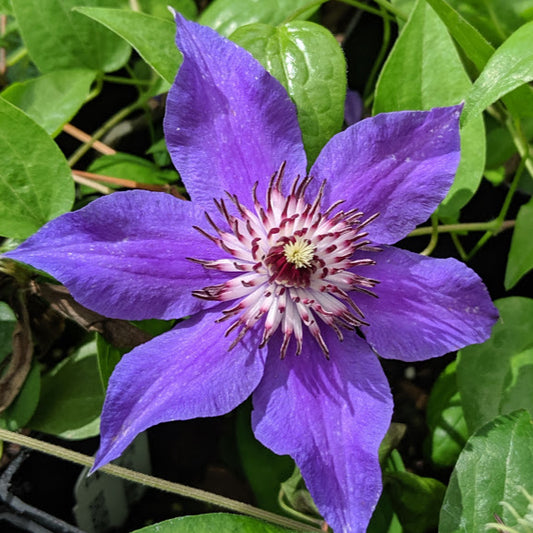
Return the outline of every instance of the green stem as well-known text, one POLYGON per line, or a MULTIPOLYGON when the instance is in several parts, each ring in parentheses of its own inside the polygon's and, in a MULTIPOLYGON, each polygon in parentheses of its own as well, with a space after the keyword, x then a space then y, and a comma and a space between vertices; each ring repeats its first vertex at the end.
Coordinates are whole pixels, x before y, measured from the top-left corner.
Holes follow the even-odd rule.
POLYGON ((498 218, 493 220, 488 222, 460 223, 443 225, 437 226, 436 230, 431 226, 426 226, 417 228, 410 233, 407 237, 414 237, 426 235, 432 235, 435 230, 438 233, 456 233, 472 231, 492 231, 494 234, 512 227, 516 224, 514 220, 508 220, 500 223, 498 218))
POLYGON ((390 18, 385 15, 384 7, 379 6, 383 16, 383 37, 381 47, 378 56, 373 65, 364 89, 363 99, 365 102, 369 95, 373 94, 373 90, 376 78, 385 58, 389 46, 391 33, 390 18))
MULTIPOLYGON (((282 516, 218 495, 137 472, 110 463, 98 470, 126 480, 203 502, 260 519, 288 528, 300 531, 310 531, 320 533, 322 530, 282 516)), ((85 466, 92 466, 94 459, 86 455, 68 449, 0 428, 0 439, 10 442, 85 466)))
POLYGON ((462 245, 460 241, 459 236, 457 233, 452 233, 451 236, 453 242, 459 254, 459 255, 463 261, 467 261, 468 257, 468 256, 462 245))
POLYGON ((408 14, 407 14, 392 4, 387 0, 374 0, 375 2, 383 8, 397 17, 405 21, 408 19, 408 14))
POLYGON ((431 237, 430 241, 425 249, 420 254, 428 256, 432 253, 436 246, 438 242, 439 235, 438 228, 438 216, 432 214, 431 220, 432 224, 431 228, 432 230, 431 237))
POLYGON ((105 81, 122 84, 139 86, 141 85, 148 86, 152 84, 152 80, 145 80, 125 78, 120 76, 105 75, 101 77, 105 81))
POLYGON ((91 147, 96 140, 98 140, 117 124, 126 118, 131 113, 144 105, 146 97, 140 97, 137 101, 122 109, 114 115, 107 121, 92 135, 91 139, 79 147, 68 160, 68 162, 71 168, 80 160, 91 147))
MULTIPOLYGON (((391 19, 391 15, 389 15, 388 11, 392 11, 385 6, 384 5, 386 12, 369 6, 363 2, 358 0, 339 0, 346 4, 351 6, 356 7, 362 10, 380 17, 391 19)), ((381 5, 381 2, 375 2, 377 3, 381 5)), ((385 3, 388 4, 388 2, 385 3)))
POLYGON ((6 61, 6 65, 7 67, 11 67, 13 66, 19 61, 28 55, 28 53, 27 48, 23 47, 22 47, 20 48, 19 48, 8 56, 6 61))

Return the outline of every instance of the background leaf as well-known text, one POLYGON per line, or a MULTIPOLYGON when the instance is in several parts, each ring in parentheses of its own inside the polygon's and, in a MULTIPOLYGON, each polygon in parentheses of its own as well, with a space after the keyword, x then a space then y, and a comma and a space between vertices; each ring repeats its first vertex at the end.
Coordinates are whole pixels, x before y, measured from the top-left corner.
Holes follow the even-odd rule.
POLYGON ((292 531, 281 527, 266 523, 251 517, 222 513, 214 513, 195 516, 188 516, 172 519, 137 530, 131 533, 211 533, 215 531, 219 533, 288 533, 292 531))
POLYGON ((505 288, 508 290, 515 286, 522 277, 533 268, 533 241, 531 237, 533 233, 533 199, 520 208, 516 221, 516 225, 513 233, 509 255, 505 275, 505 288))
POLYGON ((65 158, 57 146, 44 130, 25 114, 7 101, 0 97, 0 151, 3 160, 0 169, 0 235, 17 238, 26 238, 48 221, 65 212, 70 211, 74 197, 74 186, 69 168, 65 158))
POLYGON ((69 439, 81 439, 91 437, 99 434, 99 418, 104 398, 104 394, 98 370, 96 351, 96 342, 92 341, 81 348, 74 354, 55 367, 51 372, 42 378, 42 390, 38 407, 29 424, 32 429, 69 439))
POLYGON ((43 73, 59 69, 82 68, 107 72, 116 70, 125 64, 129 57, 131 49, 126 42, 99 24, 72 10, 75 6, 122 7, 128 6, 126 0, 12 0, 14 12, 23 38, 33 61, 43 73))
POLYGON ((282 83, 295 103, 309 164, 314 160, 324 145, 342 126, 344 114, 344 103, 346 92, 346 67, 342 50, 331 33, 323 27, 313 23, 304 21, 295 21, 276 27, 264 24, 253 24, 240 29, 231 35, 231 39, 248 50, 262 63, 264 67, 282 83))
POLYGON ((12 84, 2 92, 0 96, 22 110, 44 129, 49 135, 54 136, 60 132, 63 125, 70 121, 83 105, 88 97, 92 83, 95 78, 96 72, 84 69, 72 69, 70 70, 58 70, 27 81, 12 84))
POLYGON ((0 364, 12 351, 12 337, 17 321, 16 317, 12 309, 4 302, 0 302, 0 364))
MULTIPOLYGON (((441 20, 425 1, 418 1, 410 17, 387 60, 376 86, 373 114, 410 109, 427 110, 437 106, 455 105, 461 102, 470 90, 471 82, 458 55, 454 44, 441 20)), ((485 132, 481 116, 461 130, 461 161, 453 185, 439 208, 438 213, 442 216, 454 216, 471 198, 477 189, 481 180, 485 162, 485 132)))
POLYGON ((469 117, 473 119, 486 108, 500 98, 520 86, 533 80, 533 21, 517 29, 493 54, 482 72, 475 82, 466 100, 462 120, 466 124, 469 117))
POLYGON ((485 532, 485 524, 494 522, 494 513, 498 514, 506 525, 511 527, 516 525, 516 520, 508 509, 502 506, 499 502, 504 501, 512 505, 520 515, 524 515, 527 508, 527 501, 521 492, 520 487, 525 488, 529 493, 533 493, 533 425, 529 414, 523 410, 512 414, 500 416, 479 429, 469 440, 458 460, 451 477, 440 514, 439 533, 474 532, 485 532))
MULTIPOLYGON (((215 0, 200 15, 198 22, 216 29, 219 33, 227 37, 240 27, 248 24, 259 23, 274 25, 282 24, 293 13, 309 4, 309 0, 271 0, 267 1, 259 0, 215 0)), ((319 7, 315 7, 307 11, 298 18, 307 19, 319 7)))
POLYGON ((500 414, 505 414, 518 408, 526 408, 533 414, 533 396, 531 392, 531 383, 524 389, 523 382, 527 383, 533 364, 533 300, 525 298, 513 297, 497 300, 495 304, 500 312, 500 319, 493 328, 491 338, 482 344, 472 345, 460 350, 457 368, 457 381, 465 417, 470 433, 500 414), (529 366, 525 363, 524 359, 529 360, 529 366), (506 399, 512 399, 511 403, 506 399))
POLYGON ((438 378, 431 391, 428 401, 426 414, 428 427, 430 432, 428 440, 430 455, 432 462, 441 466, 450 466, 454 464, 465 444, 468 437, 468 432, 456 380, 456 360, 448 365, 438 378))
POLYGON ((173 21, 156 17, 142 13, 127 10, 90 7, 79 7, 77 11, 97 21, 111 30, 134 47, 141 56, 168 84, 172 84, 182 60, 182 56, 177 49, 175 43, 176 26, 173 21))

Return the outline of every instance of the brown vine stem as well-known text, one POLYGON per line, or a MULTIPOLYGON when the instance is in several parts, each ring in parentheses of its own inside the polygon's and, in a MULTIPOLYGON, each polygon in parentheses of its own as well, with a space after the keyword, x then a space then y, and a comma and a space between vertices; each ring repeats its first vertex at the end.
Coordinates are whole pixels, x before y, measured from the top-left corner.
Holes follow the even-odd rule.
MULTIPOLYGON (((87 143, 91 141, 91 136, 85 132, 72 125, 68 123, 63 126, 63 131, 78 140, 84 143, 87 143)), ((117 153, 114 149, 100 141, 97 140, 92 143, 92 147, 99 152, 105 155, 113 155, 117 153)))
MULTIPOLYGON (((165 480, 141 473, 112 464, 100 467, 99 471, 130 481, 136 482, 149 487, 161 490, 210 504, 266 521, 284 527, 299 531, 318 533, 322 533, 322 530, 316 527, 307 525, 301 522, 272 513, 238 501, 201 490, 165 480)), ((92 466, 94 459, 86 455, 24 435, 0 428, 0 439, 4 440, 84 466, 92 466)))

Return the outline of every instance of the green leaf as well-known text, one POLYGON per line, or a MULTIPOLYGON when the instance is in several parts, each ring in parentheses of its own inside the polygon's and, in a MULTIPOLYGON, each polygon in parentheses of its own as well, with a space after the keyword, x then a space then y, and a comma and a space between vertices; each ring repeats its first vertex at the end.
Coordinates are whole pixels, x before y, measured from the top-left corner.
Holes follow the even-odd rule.
POLYGON ((519 28, 496 50, 475 82, 466 100, 462 120, 466 124, 469 118, 474 118, 490 105, 503 96, 520 86, 533 80, 533 21, 519 28))
POLYGON ((469 23, 480 31, 488 41, 497 46, 519 27, 527 21, 527 18, 522 14, 526 9, 531 7, 531 0, 446 0, 449 4, 465 18, 469 23))
POLYGON ((224 513, 213 513, 194 516, 188 516, 172 519, 137 530, 131 533, 211 533, 215 531, 219 533, 288 533, 293 531, 291 530, 270 524, 251 517, 237 515, 224 513))
POLYGON ((2 164, 0 168, 0 234, 4 236, 23 239, 32 234, 48 221, 70 210, 74 199, 74 186, 69 167, 63 154, 46 132, 24 113, 0 97, 0 152, 2 156, 2 164))
POLYGON ((474 64, 479 71, 481 71, 495 50, 491 45, 475 27, 471 25, 468 21, 445 0, 427 0, 428 3, 439 16, 453 37, 461 47, 467 56, 474 64))
POLYGON ((11 0, 0 0, 0 14, 6 14, 11 15, 12 13, 11 0))
POLYGON ((397 515, 394 511, 390 497, 386 488, 385 488, 381 495, 368 526, 367 533, 403 533, 403 530, 397 515))
POLYGON ((532 299, 513 297, 499 300, 495 303, 500 312, 500 319, 493 328, 492 335, 485 343, 466 347, 460 351, 457 368, 457 383, 460 394, 465 417, 470 433, 500 414, 505 414, 517 408, 526 408, 533 414, 533 397, 530 387, 524 389, 523 383, 532 374, 523 358, 528 358, 529 364, 533 366, 533 303, 532 299))
POLYGON ((0 364, 12 351, 12 337, 17 321, 15 314, 9 306, 4 302, 0 302, 0 364))
POLYGON ((99 24, 72 10, 82 2, 84 6, 107 7, 122 7, 128 4, 123 0, 12 0, 13 7, 22 36, 33 61, 43 73, 61 69, 80 68, 109 72, 119 69, 127 62, 131 49, 127 43, 99 24))
POLYGON ((498 514, 506 525, 511 527, 516 525, 516 520, 508 508, 502 506, 499 502, 504 501, 512 505, 520 515, 524 515, 527 509, 527 501, 519 488, 522 487, 531 494, 533 490, 533 425, 529 414, 523 410, 507 415, 500 416, 479 429, 468 441, 458 460, 451 477, 440 514, 439 533, 474 532, 485 532, 485 524, 494 522, 494 513, 498 514))
MULTIPOLYGON (((249 24, 260 23, 272 25, 282 24, 285 20, 295 12, 309 4, 309 0, 271 0, 267 1, 247 0, 214 0, 200 16, 198 22, 216 29, 221 35, 230 36, 236 29, 249 24)), ((314 7, 302 14, 299 19, 308 19, 319 7, 314 7)))
POLYGON ((529 202, 521 207, 518 214, 512 238, 505 275, 505 287, 508 291, 517 284, 523 276, 533 268, 533 241, 531 238, 533 231, 533 198, 529 202))
POLYGON ((247 402, 238 408, 236 428, 237 445, 243 469, 249 483, 253 491, 257 504, 262 508, 279 514, 281 510, 278 499, 281 483, 290 476, 294 468, 294 462, 290 457, 277 455, 266 448, 255 438, 250 426, 251 404, 247 402))
POLYGON ((99 418, 104 398, 104 394, 98 371, 96 351, 96 342, 92 341, 81 348, 74 354, 59 364, 48 374, 42 377, 42 390, 38 408, 28 425, 33 429, 68 439, 81 439, 99 435, 99 418))
POLYGON ((346 67, 342 50, 330 32, 321 26, 307 21, 295 21, 276 27, 264 24, 253 24, 238 30, 230 36, 235 42, 250 51, 263 65, 272 74, 283 84, 296 105, 305 148, 310 163, 314 160, 326 142, 342 127, 346 89, 346 67))
MULTIPOLYGON (((418 1, 403 31, 397 41, 385 64, 377 84, 376 89, 373 114, 410 109, 426 110, 435 107, 459 104, 471 88, 471 83, 445 26, 429 5, 422 1, 418 1)), ((477 119, 461 130, 461 144, 462 158, 454 182, 448 194, 439 207, 439 216, 452 217, 471 199, 478 187, 481 180, 485 162, 485 134, 483 121, 481 117, 477 119)))
POLYGON ((182 60, 181 55, 175 46, 175 25, 172 21, 133 11, 92 7, 80 7, 75 10, 102 24, 114 32, 134 47, 144 60, 168 83, 172 84, 182 60))
POLYGON ((393 508, 400 520, 404 533, 417 533, 435 528, 438 522, 438 512, 441 506, 445 492, 445 487, 441 482, 431 478, 421 477, 409 472, 385 472, 384 477, 384 484, 391 499, 393 508))
POLYGON ((21 109, 44 129, 49 135, 54 136, 60 132, 63 125, 70 121, 83 105, 90 91, 91 85, 95 78, 95 71, 75 69, 71 70, 58 70, 27 81, 11 84, 0 96, 21 109))
POLYGON ((461 398, 457 388, 456 375, 456 360, 448 365, 437 380, 431 392, 427 406, 427 422, 430 433, 429 441, 431 458, 434 463, 441 466, 450 466, 455 463, 468 437, 468 432, 461 403, 461 398))
POLYGON ((168 7, 172 7, 175 11, 180 13, 187 18, 193 20, 197 17, 198 9, 194 0, 138 0, 142 11, 159 18, 167 18, 173 22, 173 16, 168 7))
POLYGON ((0 425, 8 430, 15 431, 23 427, 29 422, 37 407, 39 400, 41 384, 40 381, 40 366, 34 362, 19 393, 13 401, 4 412, 0 413, 0 425))
MULTIPOLYGON (((127 179, 146 184, 166 184, 178 180, 178 175, 176 171, 168 169, 161 169, 151 162, 143 158, 124 153, 118 153, 113 155, 99 157, 90 166, 88 170, 93 173, 120 178, 127 179)), ((107 185, 113 186, 111 183, 107 185)))
POLYGON ((96 339, 97 357, 98 369, 103 388, 107 390, 108 381, 116 365, 124 354, 126 352, 120 350, 109 343, 102 336, 97 334, 96 339))

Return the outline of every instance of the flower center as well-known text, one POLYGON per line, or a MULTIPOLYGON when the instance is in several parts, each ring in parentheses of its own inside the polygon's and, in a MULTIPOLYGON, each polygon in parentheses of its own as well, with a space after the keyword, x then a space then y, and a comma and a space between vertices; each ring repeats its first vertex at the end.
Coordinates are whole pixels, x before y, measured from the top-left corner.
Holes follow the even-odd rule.
POLYGON ((223 200, 214 202, 229 226, 229 230, 222 229, 206 214, 207 219, 217 234, 213 236, 197 226, 198 231, 211 240, 225 253, 223 258, 216 260, 190 259, 208 268, 228 272, 231 277, 223 284, 205 287, 192 293, 197 297, 210 300, 234 302, 218 321, 233 320, 227 330, 226 336, 238 328, 238 333, 229 349, 234 347, 251 328, 262 328, 263 334, 260 346, 264 346, 278 330, 283 336, 280 352, 282 359, 286 355, 290 340, 294 338, 296 345, 295 353, 300 355, 303 344, 304 325, 328 358, 329 352, 316 319, 335 331, 339 339, 344 339, 340 328, 353 329, 366 324, 363 314, 349 293, 362 292, 375 296, 371 290, 377 282, 359 274, 360 267, 371 265, 376 261, 363 256, 360 252, 376 252, 377 248, 370 246, 364 227, 379 215, 375 214, 363 220, 363 213, 356 209, 333 212, 343 201, 336 202, 323 212, 320 208, 325 182, 311 204, 304 197, 312 178, 295 179, 288 195, 282 194, 283 165, 270 181, 264 206, 258 201, 256 193, 257 183, 253 190, 254 211, 243 206, 235 195, 227 194, 236 209, 236 214, 232 214, 223 200))
POLYGON ((310 267, 316 247, 309 241, 305 239, 297 238, 293 242, 289 242, 284 245, 283 249, 286 260, 294 265, 298 269, 310 267))

